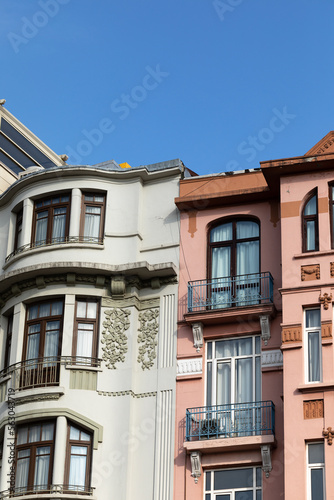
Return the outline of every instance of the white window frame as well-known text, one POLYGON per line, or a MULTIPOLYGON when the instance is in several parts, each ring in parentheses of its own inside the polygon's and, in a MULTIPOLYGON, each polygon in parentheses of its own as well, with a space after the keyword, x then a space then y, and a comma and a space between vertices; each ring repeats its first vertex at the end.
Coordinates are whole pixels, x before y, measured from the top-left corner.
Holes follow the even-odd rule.
POLYGON ((258 491, 262 492, 263 483, 262 478, 262 471, 260 467, 252 466, 244 467, 223 469, 227 471, 230 470, 234 470, 253 469, 253 485, 247 487, 219 490, 214 490, 214 473, 221 471, 219 470, 209 470, 205 472, 204 487, 204 500, 216 500, 216 495, 230 495, 230 500, 235 500, 235 493, 246 491, 248 492, 251 491, 253 492, 253 499, 257 498, 255 493, 258 491), (256 476, 257 470, 261 470, 261 485, 259 486, 256 485, 256 476), (210 489, 207 489, 207 476, 209 473, 211 475, 210 484, 210 489))
POLYGON ((252 354, 238 356, 227 358, 215 358, 215 342, 229 340, 229 337, 212 340, 206 342, 206 357, 205 380, 205 403, 208 407, 208 365, 211 361, 212 369, 211 406, 217 405, 217 364, 229 360, 231 363, 231 404, 236 403, 235 398, 235 368, 236 360, 248 358, 252 357, 253 385, 253 401, 262 401, 262 373, 260 373, 260 394, 257 400, 255 396, 256 390, 256 358, 259 358, 261 363, 261 339, 260 342, 260 352, 256 355, 256 339, 261 337, 257 335, 251 335, 253 336, 237 337, 237 340, 242 340, 248 338, 252 338, 252 354), (208 358, 208 345, 210 341, 212 345, 212 357, 210 361, 208 358))
POLYGON ((307 451, 306 449, 307 457, 307 500, 312 500, 311 491, 311 471, 314 470, 322 470, 323 472, 323 499, 321 500, 326 500, 326 490, 325 485, 326 487, 325 474, 325 463, 314 463, 310 464, 309 461, 309 445, 320 444, 324 445, 323 446, 324 454, 325 452, 325 448, 324 443, 325 442, 321 441, 319 442, 315 442, 307 443, 307 451))
POLYGON ((304 308, 304 334, 305 356, 305 377, 306 383, 313 384, 319 383, 323 381, 322 370, 322 348, 321 325, 321 311, 319 307, 304 308), (309 334, 317 331, 319 338, 319 380, 310 380, 309 367, 310 362, 309 343, 309 334), (312 327, 306 328, 306 319, 307 311, 317 310, 319 311, 320 321, 318 327, 312 327))

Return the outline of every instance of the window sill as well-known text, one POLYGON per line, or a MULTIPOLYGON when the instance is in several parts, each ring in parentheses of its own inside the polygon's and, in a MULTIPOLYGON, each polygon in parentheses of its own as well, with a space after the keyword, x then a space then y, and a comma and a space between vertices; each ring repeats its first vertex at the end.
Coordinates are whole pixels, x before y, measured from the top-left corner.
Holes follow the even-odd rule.
POLYGON ((332 391, 334 388, 334 381, 330 381, 332 382, 328 382, 324 383, 325 382, 312 383, 300 385, 297 387, 298 391, 303 392, 301 393, 318 392, 323 392, 332 391))
POLYGON ((68 370, 88 371, 97 372, 101 372, 104 370, 100 367, 97 367, 89 366, 82 364, 73 364, 71 365, 65 365, 65 369, 68 370))
POLYGON ((330 249, 328 250, 316 251, 306 252, 299 254, 295 254, 293 257, 293 259, 302 259, 302 258, 319 256, 328 255, 334 255, 334 249, 330 249))
POLYGON ((50 245, 40 246, 42 247, 29 248, 10 257, 6 263, 4 264, 3 269, 6 270, 12 264, 17 261, 26 256, 30 256, 30 255, 47 251, 55 251, 65 249, 78 248, 82 249, 87 248, 91 249, 92 248, 99 250, 104 250, 105 247, 104 244, 98 244, 93 242, 91 243, 84 242, 80 243, 74 243, 68 242, 70 243, 62 243, 50 245))

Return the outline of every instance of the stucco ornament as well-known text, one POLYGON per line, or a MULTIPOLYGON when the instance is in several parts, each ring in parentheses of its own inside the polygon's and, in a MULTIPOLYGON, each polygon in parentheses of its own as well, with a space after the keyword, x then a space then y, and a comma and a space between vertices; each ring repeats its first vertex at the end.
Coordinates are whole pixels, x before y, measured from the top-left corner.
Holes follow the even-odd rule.
POLYGON ((129 318, 130 310, 124 309, 114 309, 109 309, 104 312, 105 316, 105 321, 103 321, 103 325, 104 329, 102 333, 102 338, 101 342, 105 345, 102 348, 103 353, 101 358, 106 362, 106 366, 110 369, 116 369, 116 362, 125 362, 125 354, 128 350, 128 338, 125 332, 129 328, 130 324, 129 318))
POLYGON ((151 368, 154 364, 154 360, 156 357, 157 337, 159 326, 157 319, 159 315, 159 309, 149 309, 139 314, 139 318, 140 326, 138 329, 139 333, 137 341, 140 345, 139 347, 137 361, 141 366, 143 370, 151 368))

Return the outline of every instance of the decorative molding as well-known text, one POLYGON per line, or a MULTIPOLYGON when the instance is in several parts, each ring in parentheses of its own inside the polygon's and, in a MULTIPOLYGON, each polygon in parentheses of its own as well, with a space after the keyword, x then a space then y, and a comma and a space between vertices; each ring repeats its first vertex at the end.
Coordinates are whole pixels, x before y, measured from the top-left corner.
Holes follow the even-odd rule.
POLYGON ((189 375, 202 374, 202 358, 200 357, 196 357, 198 358, 193 358, 181 359, 177 361, 177 375, 180 376, 185 376, 189 375))
POLYGON ((304 419, 310 419, 323 418, 324 416, 324 402, 323 399, 321 399, 317 400, 303 401, 303 409, 304 419))
POLYGON ((191 464, 191 469, 192 471, 191 476, 195 478, 194 479, 196 484, 198 483, 198 479, 201 475, 201 452, 197 451, 193 451, 190 456, 191 464))
POLYGON ((138 343, 141 344, 139 347, 137 360, 140 365, 141 363, 142 370, 148 369, 152 368, 154 364, 154 360, 157 356, 156 351, 157 343, 157 337, 159 326, 157 319, 159 315, 159 309, 149 309, 144 312, 139 313, 139 318, 140 326, 138 329, 139 334, 137 340, 138 343))
POLYGON ((203 324, 199 322, 197 323, 193 323, 192 326, 192 330, 194 342, 194 344, 193 344, 196 349, 197 352, 199 352, 201 347, 203 347, 203 324))
POLYGON ((42 402, 45 401, 53 400, 57 400, 64 394, 62 393, 52 393, 48 394, 29 395, 25 396, 16 396, 15 401, 15 406, 28 403, 42 402))
POLYGON ((130 314, 130 311, 126 309, 112 309, 104 310, 105 318, 106 318, 103 324, 104 329, 102 333, 101 343, 105 345, 102 348, 103 353, 102 358, 106 363, 107 368, 112 369, 116 369, 116 362, 125 362, 125 355, 128 350, 127 339, 125 332, 130 326, 130 322, 128 318, 130 314))
POLYGON ((322 338, 332 338, 332 322, 330 321, 326 322, 321 322, 321 334, 322 338))
POLYGON ((111 279, 111 293, 113 298, 117 299, 117 298, 121 299, 124 298, 126 287, 126 282, 124 276, 113 276, 111 279))
POLYGON ((101 306, 104 307, 124 308, 131 307, 136 307, 139 311, 152 308, 159 307, 160 302, 160 298, 144 299, 139 298, 135 295, 131 295, 122 299, 118 299, 116 300, 112 298, 106 297, 102 297, 101 302, 101 306))
POLYGON ((333 440, 334 436, 334 430, 333 432, 332 427, 328 427, 327 430, 323 429, 322 435, 327 439, 328 445, 332 445, 333 440))
POLYGON ((316 280, 320 279, 320 264, 316 264, 314 265, 307 265, 301 266, 301 280, 303 281, 307 281, 316 280))
POLYGON ((262 368, 281 367, 283 366, 283 355, 280 349, 275 349, 277 350, 264 351, 262 352, 261 359, 262 368))
POLYGON ((126 390, 124 391, 113 392, 103 391, 97 391, 98 395, 105 396, 113 397, 128 396, 128 395, 134 398, 139 398, 154 397, 158 396, 156 391, 152 392, 140 393, 134 393, 134 391, 130 390, 126 390))
POLYGON ((333 277, 334 277, 334 262, 330 262, 330 276, 333 277))
POLYGON ((271 458, 271 447, 268 445, 265 445, 261 446, 262 465, 262 469, 265 473, 267 479, 272 469, 271 458))
POLYGON ((269 315, 260 315, 259 317, 260 321, 261 331, 261 337, 264 342, 264 343, 266 346, 271 337, 270 330, 270 319, 269 315))
POLYGON ((323 295, 324 296, 319 295, 319 299, 320 303, 322 303, 325 310, 328 310, 329 305, 332 301, 332 294, 329 295, 329 294, 325 292, 323 295))
POLYGON ((288 327, 284 327, 282 330, 282 343, 297 342, 301 342, 302 340, 302 330, 301 325, 292 325, 288 327))

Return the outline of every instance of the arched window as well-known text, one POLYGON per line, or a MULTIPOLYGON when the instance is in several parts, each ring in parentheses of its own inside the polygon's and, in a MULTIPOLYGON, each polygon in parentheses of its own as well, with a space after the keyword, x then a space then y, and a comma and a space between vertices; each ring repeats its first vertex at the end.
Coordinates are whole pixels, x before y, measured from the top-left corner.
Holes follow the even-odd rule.
POLYGON ((303 210, 302 217, 303 244, 303 252, 315 251, 319 250, 318 225, 318 217, 317 196, 317 192, 313 191, 309 198, 307 199, 303 210))
POLYGON ((247 219, 230 219, 223 223, 215 226, 210 230, 209 245, 209 277, 211 281, 211 296, 213 307, 230 307, 233 305, 244 305, 258 302, 259 294, 260 250, 260 230, 258 221, 247 219))

